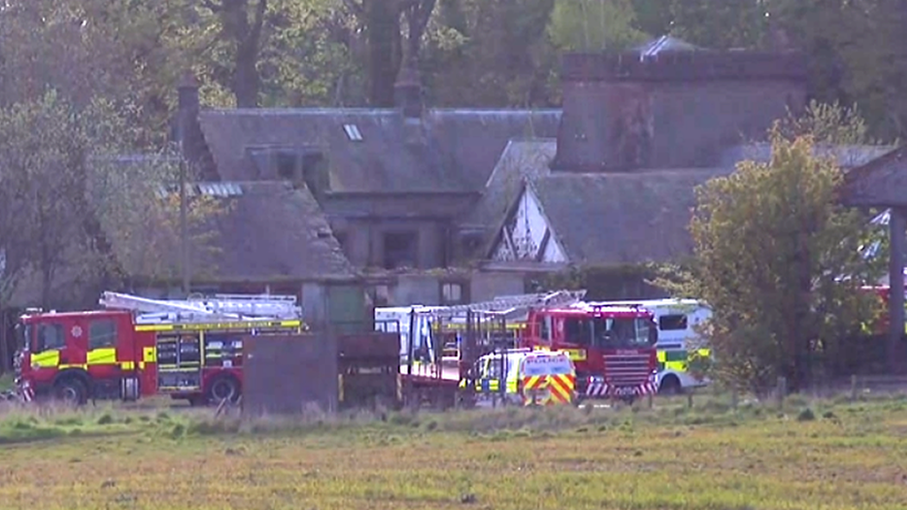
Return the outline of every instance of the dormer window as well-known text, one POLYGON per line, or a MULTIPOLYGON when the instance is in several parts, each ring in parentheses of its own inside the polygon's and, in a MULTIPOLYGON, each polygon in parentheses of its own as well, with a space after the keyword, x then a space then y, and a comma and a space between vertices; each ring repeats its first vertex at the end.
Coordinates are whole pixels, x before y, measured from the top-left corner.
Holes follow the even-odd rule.
POLYGON ((362 141, 363 139, 362 135, 357 125, 353 124, 344 124, 343 128, 347 136, 350 141, 362 141))

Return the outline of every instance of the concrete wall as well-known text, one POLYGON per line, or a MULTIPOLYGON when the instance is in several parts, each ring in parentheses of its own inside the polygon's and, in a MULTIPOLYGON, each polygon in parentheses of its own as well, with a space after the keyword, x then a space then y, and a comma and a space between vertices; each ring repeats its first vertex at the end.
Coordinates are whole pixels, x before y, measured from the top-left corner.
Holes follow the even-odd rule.
POLYGON ((501 295, 521 294, 525 292, 525 278, 522 272, 505 272, 478 272, 462 275, 429 275, 425 274, 411 275, 396 275, 396 283, 388 286, 389 296, 388 306, 404 306, 413 304, 434 305, 442 304, 441 285, 446 282, 457 282, 463 285, 464 299, 468 302, 475 302, 489 300, 501 295))

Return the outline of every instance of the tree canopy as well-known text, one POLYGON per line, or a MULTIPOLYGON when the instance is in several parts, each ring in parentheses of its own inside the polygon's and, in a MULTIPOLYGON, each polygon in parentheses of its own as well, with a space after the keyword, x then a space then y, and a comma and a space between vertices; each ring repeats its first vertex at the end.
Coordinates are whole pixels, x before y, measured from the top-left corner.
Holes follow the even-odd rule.
POLYGON ((712 179, 697 189, 697 204, 689 227, 694 243, 694 257, 685 271, 673 266, 666 274, 674 276, 659 282, 676 294, 704 300, 714 312, 703 334, 712 348, 719 380, 761 393, 768 389, 779 375, 785 377, 795 391, 832 369, 842 342, 860 331, 860 324, 873 318, 879 304, 874 296, 859 291, 864 282, 876 280, 883 270, 877 259, 865 259, 860 250, 867 243, 866 215, 840 204, 839 191, 843 176, 838 159, 818 155, 817 144, 840 140, 857 141, 863 121, 852 111, 814 104, 803 117, 780 120, 770 132, 772 151, 770 162, 742 161, 730 176, 712 179))

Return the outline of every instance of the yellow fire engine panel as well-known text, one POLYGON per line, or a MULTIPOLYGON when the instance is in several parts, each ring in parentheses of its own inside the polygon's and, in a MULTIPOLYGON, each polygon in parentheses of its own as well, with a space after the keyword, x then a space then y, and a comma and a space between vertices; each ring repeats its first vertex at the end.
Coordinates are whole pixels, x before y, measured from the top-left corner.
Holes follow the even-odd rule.
POLYGON ((288 320, 286 321, 248 321, 205 323, 159 324, 135 325, 135 331, 140 332, 155 331, 204 330, 254 329, 267 328, 290 328, 305 327, 301 320, 288 320))

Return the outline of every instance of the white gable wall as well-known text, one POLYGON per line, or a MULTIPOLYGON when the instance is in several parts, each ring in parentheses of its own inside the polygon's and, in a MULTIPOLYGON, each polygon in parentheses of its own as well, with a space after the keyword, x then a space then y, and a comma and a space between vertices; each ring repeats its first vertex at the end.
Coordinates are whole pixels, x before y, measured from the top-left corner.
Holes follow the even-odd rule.
POLYGON ((499 234, 497 244, 493 250, 492 260, 501 262, 512 261, 536 261, 546 263, 566 263, 568 259, 563 248, 558 243, 536 195, 530 188, 526 188, 520 196, 513 212, 499 234))

